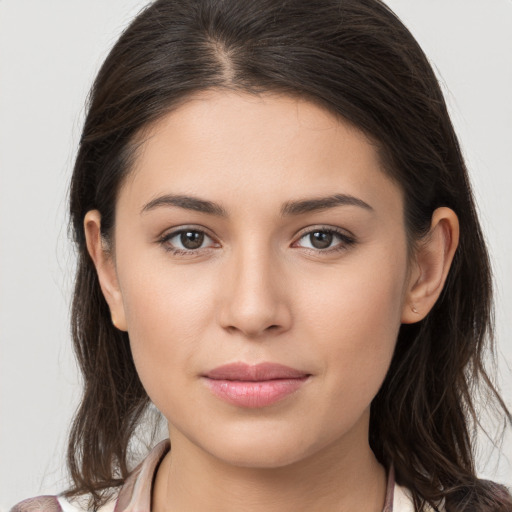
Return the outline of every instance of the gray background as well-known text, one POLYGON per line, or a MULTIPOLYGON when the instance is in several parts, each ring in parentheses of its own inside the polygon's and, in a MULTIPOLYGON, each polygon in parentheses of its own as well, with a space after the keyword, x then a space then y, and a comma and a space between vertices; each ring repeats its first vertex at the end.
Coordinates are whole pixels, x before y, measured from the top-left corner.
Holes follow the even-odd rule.
MULTIPOLYGON (((85 97, 96 71, 124 26, 147 1, 137 0, 0 0, 0 511, 4 511, 17 501, 32 495, 62 491, 65 486, 64 449, 70 419, 80 392, 79 376, 72 356, 68 332, 68 314, 74 259, 66 230, 66 190, 83 118, 85 97)), ((512 6, 511 0, 391 0, 388 2, 415 35, 438 71, 467 160, 493 260, 497 287, 497 324, 500 382, 507 404, 512 407, 512 267, 509 260, 512 252, 512 6)), ((479 474, 512 485, 512 438, 507 434, 501 456, 484 441, 479 451, 479 474)))

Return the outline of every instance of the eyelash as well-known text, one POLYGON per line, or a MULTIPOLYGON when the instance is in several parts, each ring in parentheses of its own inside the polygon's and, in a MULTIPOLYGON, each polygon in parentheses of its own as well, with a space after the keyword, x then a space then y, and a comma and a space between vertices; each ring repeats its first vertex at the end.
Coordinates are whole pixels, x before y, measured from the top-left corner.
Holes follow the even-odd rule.
MULTIPOLYGON (((349 247, 356 243, 356 239, 337 229, 330 227, 321 227, 319 228, 315 228, 302 234, 299 238, 299 240, 307 236, 317 232, 336 235, 342 242, 336 246, 326 249, 303 248, 308 252, 314 254, 330 254, 345 251, 349 247)), ((192 256, 197 255, 198 252, 210 249, 211 248, 187 249, 180 249, 169 246, 169 241, 173 238, 182 233, 186 232, 201 233, 212 239, 204 230, 192 228, 183 228, 164 235, 157 240, 162 245, 167 252, 177 256, 192 256)))

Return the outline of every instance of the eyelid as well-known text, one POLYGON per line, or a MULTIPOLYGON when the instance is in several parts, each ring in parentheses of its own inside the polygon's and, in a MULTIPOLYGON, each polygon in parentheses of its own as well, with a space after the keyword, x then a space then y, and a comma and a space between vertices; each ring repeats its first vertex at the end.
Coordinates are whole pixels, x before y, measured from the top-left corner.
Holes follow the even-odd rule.
POLYGON ((355 235, 348 230, 339 227, 326 225, 320 225, 315 225, 309 226, 300 231, 297 236, 298 240, 308 234, 318 231, 327 232, 332 232, 344 237, 352 239, 356 239, 355 235))
MULTIPOLYGON (((186 226, 175 227, 164 230, 161 234, 157 236, 155 242, 162 245, 168 244, 169 240, 179 235, 184 232, 190 231, 204 234, 206 236, 218 244, 215 237, 211 235, 207 229, 202 226, 186 226)), ((178 251, 186 252, 191 254, 211 248, 209 247, 204 247, 206 248, 192 249, 178 249, 178 251)), ((170 252, 172 252, 172 249, 166 249, 170 252)))
POLYGON ((357 243, 356 237, 349 231, 338 227, 322 225, 316 226, 309 226, 297 236, 297 241, 313 233, 318 232, 331 233, 338 237, 341 241, 340 243, 331 247, 324 249, 318 249, 306 247, 302 247, 303 250, 318 255, 326 255, 335 252, 341 252, 346 250, 351 246, 357 243))

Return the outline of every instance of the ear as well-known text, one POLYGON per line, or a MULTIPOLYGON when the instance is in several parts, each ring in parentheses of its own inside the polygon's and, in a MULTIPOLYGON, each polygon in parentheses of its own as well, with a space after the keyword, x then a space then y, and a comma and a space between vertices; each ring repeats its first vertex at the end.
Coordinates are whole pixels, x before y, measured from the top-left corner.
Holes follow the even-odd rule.
POLYGON ((459 240, 459 225, 458 218, 454 211, 446 207, 441 207, 434 211, 429 232, 419 243, 414 255, 401 318, 402 323, 414 323, 423 319, 432 308, 442 292, 459 240))
POLYGON ((101 213, 97 210, 92 210, 87 212, 84 219, 84 227, 88 252, 95 266, 102 292, 109 306, 114 326, 121 330, 126 331, 126 320, 121 291, 120 290, 113 255, 107 246, 105 246, 105 242, 101 235, 101 213))

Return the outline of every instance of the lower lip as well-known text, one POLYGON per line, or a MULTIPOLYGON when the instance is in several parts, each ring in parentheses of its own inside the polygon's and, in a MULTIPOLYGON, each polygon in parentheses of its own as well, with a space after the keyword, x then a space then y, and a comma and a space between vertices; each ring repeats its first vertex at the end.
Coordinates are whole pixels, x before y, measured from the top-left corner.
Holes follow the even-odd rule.
POLYGON ((280 379, 261 381, 247 381, 219 380, 206 378, 206 382, 213 394, 229 403, 242 407, 249 408, 259 408, 267 406, 277 402, 283 399, 298 390, 308 378, 308 375, 301 378, 280 379))

